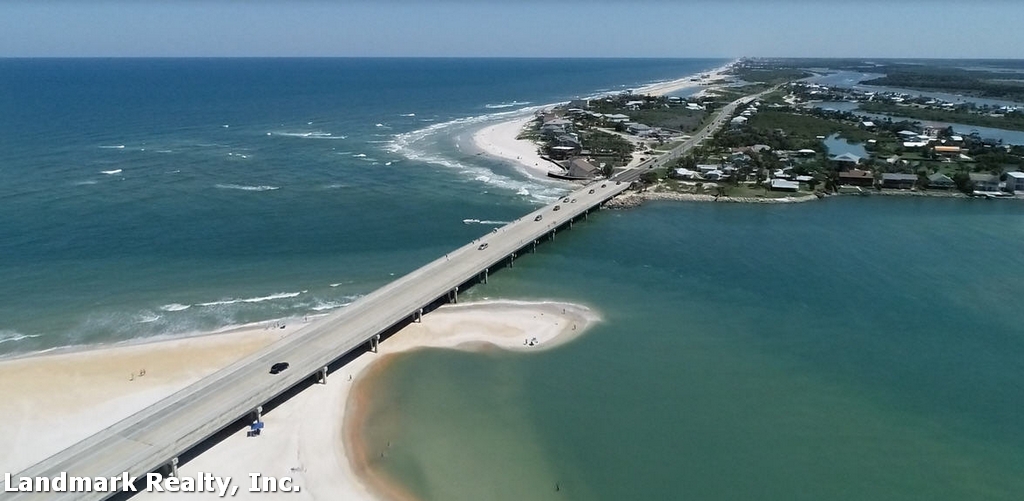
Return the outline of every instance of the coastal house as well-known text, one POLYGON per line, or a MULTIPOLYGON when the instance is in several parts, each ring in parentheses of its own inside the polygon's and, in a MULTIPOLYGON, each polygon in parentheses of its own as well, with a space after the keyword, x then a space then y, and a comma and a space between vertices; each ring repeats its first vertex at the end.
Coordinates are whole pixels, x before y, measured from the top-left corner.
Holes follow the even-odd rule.
POLYGON ((858 156, 851 153, 843 153, 845 154, 838 155, 832 158, 831 160, 839 164, 848 166, 852 165, 856 165, 860 163, 861 157, 858 156))
POLYGON ((799 183, 795 181, 785 180, 776 178, 771 180, 770 185, 770 190, 775 191, 780 191, 795 192, 799 190, 799 183))
POLYGON ((915 185, 918 179, 918 176, 914 174, 892 173, 883 173, 882 176, 881 185, 883 188, 898 189, 912 189, 915 185))
POLYGON ((935 146, 934 149, 935 153, 940 155, 947 156, 959 156, 962 150, 959 146, 935 146))
POLYGON ((719 169, 719 165, 715 164, 698 164, 696 167, 699 172, 704 173, 710 172, 719 169))
POLYGON ((928 177, 928 187, 931 189, 950 189, 955 187, 955 182, 947 175, 940 173, 934 173, 928 177))
POLYGON ((873 173, 868 170, 852 169, 848 171, 840 172, 839 175, 840 184, 851 186, 864 186, 869 187, 874 184, 874 180, 873 173))
POLYGON ((585 110, 589 109, 590 105, 590 101, 587 99, 578 99, 572 100, 568 103, 568 108, 575 109, 585 110))
POLYGON ((570 163, 568 171, 568 176, 574 179, 590 179, 596 177, 600 172, 600 168, 587 160, 582 158, 575 158, 570 163))
POLYGON ((607 114, 603 117, 610 122, 617 123, 624 122, 628 122, 631 118, 627 115, 621 114, 607 114))
POLYGON ((746 117, 740 116, 732 119, 730 123, 734 126, 740 126, 745 125, 748 120, 746 117))
POLYGON ((627 132, 634 135, 641 136, 646 136, 652 132, 652 128, 647 125, 639 123, 634 123, 627 126, 627 132))
POLYGON ((1012 193, 1020 192, 1024 192, 1024 172, 1016 171, 1006 172, 1005 191, 1012 193))
POLYGON ((689 180, 696 179, 700 177, 700 173, 699 172, 684 168, 678 168, 673 170, 672 177, 679 179, 689 180))
POLYGON ((703 175, 704 178, 710 180, 715 181, 720 180, 726 177, 724 172, 716 169, 708 172, 703 175))
POLYGON ((551 159, 556 160, 563 160, 568 158, 572 156, 577 153, 580 153, 576 147, 570 146, 553 146, 549 148, 549 155, 551 159))
POLYGON ((970 180, 974 187, 974 192, 995 192, 999 191, 999 177, 988 173, 970 173, 969 176, 970 180))

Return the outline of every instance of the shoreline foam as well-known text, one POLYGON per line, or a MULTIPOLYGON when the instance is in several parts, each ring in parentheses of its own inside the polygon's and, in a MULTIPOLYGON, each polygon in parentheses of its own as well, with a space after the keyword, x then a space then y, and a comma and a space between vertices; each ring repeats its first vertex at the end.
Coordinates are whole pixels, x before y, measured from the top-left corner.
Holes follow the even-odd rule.
MULTIPOLYGON (((371 463, 356 460, 368 451, 360 436, 359 411, 366 410, 374 379, 398 355, 429 348, 471 351, 490 350, 537 351, 560 346, 582 335, 600 317, 584 306, 554 302, 491 301, 443 307, 425 316, 422 324, 412 324, 380 343, 380 353, 362 353, 330 375, 326 385, 313 385, 264 415, 266 426, 261 437, 247 437, 242 429, 180 467, 181 474, 193 476, 199 471, 230 477, 245 490, 249 473, 292 478, 303 491, 290 495, 290 499, 408 499, 402 487, 373 469, 371 463), (522 346, 525 337, 538 338, 535 346, 522 346)), ((0 361, 0 393, 8 438, 0 455, 0 470, 16 473, 42 460, 210 374, 297 331, 303 323, 294 321, 285 329, 249 328, 177 339, 41 354, 0 361)), ((156 494, 139 492, 140 500, 156 494)), ((197 496, 215 498, 214 493, 197 496)))
MULTIPOLYGON (((527 124, 536 118, 532 113, 527 116, 522 116, 488 125, 474 132, 472 137, 475 147, 487 155, 512 162, 525 170, 527 174, 540 178, 548 179, 547 174, 553 166, 551 162, 542 158, 538 152, 539 145, 532 140, 518 139, 519 135, 527 124)), ((726 64, 708 71, 696 74, 707 74, 708 78, 695 82, 691 80, 696 75, 689 75, 673 80, 649 84, 633 90, 634 93, 660 96, 688 88, 698 87, 722 77, 739 60, 733 60, 726 64)), ((546 109, 565 103, 553 103, 542 106, 534 106, 529 109, 546 109)), ((705 90, 713 88, 708 86, 705 90)))

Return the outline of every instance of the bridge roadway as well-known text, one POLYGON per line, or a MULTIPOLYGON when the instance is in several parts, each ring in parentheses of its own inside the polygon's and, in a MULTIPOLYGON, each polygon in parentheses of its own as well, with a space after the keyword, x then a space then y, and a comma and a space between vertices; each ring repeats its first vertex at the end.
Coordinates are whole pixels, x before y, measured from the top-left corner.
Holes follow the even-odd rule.
MULTIPOLYGON (((707 128, 667 154, 620 173, 610 180, 594 182, 566 196, 437 259, 266 348, 219 371, 19 473, 14 477, 54 477, 65 471, 68 476, 97 477, 119 476, 124 472, 142 478, 147 473, 165 467, 173 460, 238 420, 254 413, 257 408, 303 382, 348 353, 379 338, 379 334, 417 314, 423 308, 457 291, 460 285, 480 279, 483 274, 549 235, 625 190, 643 172, 679 156, 699 143, 729 118, 740 100, 725 107, 707 128), (270 365, 282 361, 289 362, 290 368, 277 375, 269 374, 270 365)), ((99 500, 109 497, 110 493, 0 493, 2 499, 99 500)))
MULTIPOLYGON (((630 184, 604 180, 579 189, 566 196, 570 201, 545 206, 408 274, 255 354, 215 373, 18 474, 27 477, 54 477, 65 471, 70 476, 103 477, 119 476, 123 471, 140 477, 165 465, 178 456, 292 387, 297 385, 341 357, 367 343, 378 334, 407 319, 422 308, 449 294, 462 284, 478 279, 480 274, 500 264, 511 256, 611 198, 627 188, 630 184), (290 368, 277 375, 268 374, 271 364, 288 361, 290 368)), ((50 493, 45 499, 105 499, 106 493, 50 493)), ((13 494, 9 499, 40 498, 35 494, 13 494)))

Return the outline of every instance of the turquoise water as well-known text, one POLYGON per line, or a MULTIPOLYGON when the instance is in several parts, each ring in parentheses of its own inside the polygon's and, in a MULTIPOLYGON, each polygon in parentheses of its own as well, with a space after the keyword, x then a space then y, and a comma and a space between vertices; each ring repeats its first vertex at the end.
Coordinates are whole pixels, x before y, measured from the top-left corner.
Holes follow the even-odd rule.
MULTIPOLYGON (((577 343, 528 356, 430 351, 404 356, 382 375, 369 441, 395 444, 382 468, 425 499, 1020 499, 1024 466, 1021 426, 1024 347, 1016 305, 1024 290, 1021 279, 1024 206, 1010 202, 859 198, 781 207, 699 204, 652 204, 637 211, 602 212, 464 296, 575 300, 597 308, 606 319, 577 343)), ((174 335, 284 317, 326 313, 566 191, 566 185, 532 179, 510 165, 478 156, 468 143, 473 129, 543 104, 706 71, 724 60, 338 60, 0 60, 0 355, 65 346, 174 335)))
POLYGON ((378 403, 367 431, 372 448, 392 442, 388 458, 377 465, 425 499, 934 499, 1019 499, 1024 489, 1024 436, 1019 414, 1024 405, 1024 338, 1015 301, 1024 291, 1020 270, 1024 263, 1024 206, 1012 203, 881 198, 836 198, 818 203, 776 206, 660 203, 625 212, 604 212, 572 230, 470 292, 469 296, 566 299, 600 309, 606 320, 579 341, 554 351, 529 355, 457 353, 433 350, 401 357, 379 380, 378 403))
POLYGON ((510 165, 478 156, 469 143, 473 129, 542 105, 706 71, 725 61, 698 59, 126 59, 44 60, 0 59, 0 334, 0 355, 66 346, 185 334, 253 322, 327 313, 564 192, 568 185, 531 178, 510 165))

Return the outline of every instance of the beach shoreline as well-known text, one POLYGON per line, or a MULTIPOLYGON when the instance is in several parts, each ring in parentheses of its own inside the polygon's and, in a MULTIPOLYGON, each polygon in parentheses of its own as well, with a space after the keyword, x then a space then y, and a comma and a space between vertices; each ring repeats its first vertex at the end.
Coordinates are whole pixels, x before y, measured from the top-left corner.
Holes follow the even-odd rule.
MULTIPOLYGON (((556 165, 540 156, 538 144, 531 140, 517 138, 525 127, 536 118, 536 112, 532 112, 527 115, 486 125, 472 134, 473 145, 479 150, 490 157, 509 161, 531 176, 548 179, 547 174, 556 165)), ((708 83, 725 77, 725 73, 740 60, 736 59, 711 70, 667 81, 650 84, 632 90, 633 93, 660 96, 695 87, 705 86, 697 96, 715 87, 705 85, 708 83), (697 75, 708 75, 696 81, 691 80, 697 75)), ((565 103, 553 103, 548 105, 531 107, 527 110, 543 110, 565 103)))
MULTIPOLYGON (((311 386, 262 416, 266 427, 260 437, 247 437, 245 430, 236 431, 178 469, 183 477, 203 472, 231 478, 244 487, 250 473, 290 478, 303 489, 289 497, 295 499, 410 499, 400 486, 373 469, 373 453, 362 440, 360 418, 370 404, 376 374, 382 374, 397 356, 424 349, 453 349, 465 351, 501 350, 523 352, 551 349, 579 338, 600 317, 586 306, 557 302, 487 301, 442 307, 382 341, 378 353, 364 352, 329 376, 327 384, 311 386)), ((305 323, 293 322, 284 329, 256 327, 159 341, 96 347, 58 353, 43 353, 0 361, 0 401, 4 402, 8 439, 6 448, 0 452, 0 470, 14 474, 131 415, 218 370, 300 330, 305 323)), ((216 494, 157 493, 139 492, 138 497, 178 495, 214 499, 216 494)), ((245 491, 237 497, 254 496, 245 491)))

